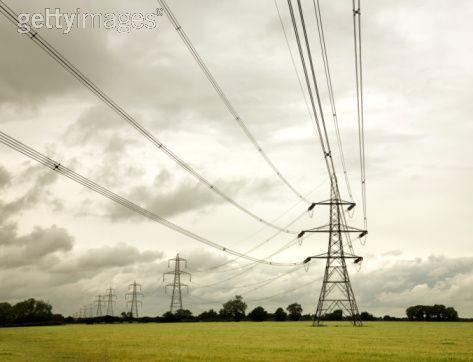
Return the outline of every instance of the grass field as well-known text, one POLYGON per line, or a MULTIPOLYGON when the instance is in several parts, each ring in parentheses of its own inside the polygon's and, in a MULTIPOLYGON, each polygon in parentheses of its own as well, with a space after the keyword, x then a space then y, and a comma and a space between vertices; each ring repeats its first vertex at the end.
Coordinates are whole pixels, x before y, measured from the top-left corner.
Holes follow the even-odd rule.
POLYGON ((336 323, 320 328, 312 328, 309 322, 241 322, 235 323, 125 324, 121 325, 75 325, 48 327, 0 328, 0 360, 115 360, 212 360, 221 361, 244 360, 267 361, 327 360, 332 361, 384 361, 388 360, 409 361, 432 361, 473 360, 473 323, 370 322, 358 329, 344 323, 336 323))

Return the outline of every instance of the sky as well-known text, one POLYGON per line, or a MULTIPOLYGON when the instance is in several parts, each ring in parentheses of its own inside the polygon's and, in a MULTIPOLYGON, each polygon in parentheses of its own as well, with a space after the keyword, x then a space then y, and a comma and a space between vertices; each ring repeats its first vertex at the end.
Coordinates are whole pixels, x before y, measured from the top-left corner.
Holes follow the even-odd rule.
MULTIPOLYGON (((473 169, 471 161, 473 132, 471 95, 473 50, 471 14, 473 2, 465 0, 450 2, 401 0, 393 3, 367 0, 362 1, 362 26, 366 145, 368 238, 365 245, 354 242, 355 253, 364 257, 361 271, 349 262, 349 272, 360 311, 401 316, 409 305, 438 303, 456 307, 461 316, 473 317, 473 246, 472 239, 473 169)), ((249 262, 212 248, 136 214, 0 144, 0 300, 14 302, 32 297, 49 301, 56 312, 70 315, 112 287, 117 291, 117 311, 126 310, 125 292, 132 281, 140 282, 144 296, 141 315, 157 315, 169 310, 170 294, 165 295, 163 273, 171 271, 167 262, 178 253, 187 260, 189 294, 184 294, 184 307, 196 312, 219 307, 234 295, 242 295, 251 309, 260 304, 270 311, 298 301, 306 313, 314 313, 324 269, 323 261, 311 263, 309 269, 258 265, 249 269, 249 262)), ((0 16, 0 130, 118 194, 186 229, 241 253, 276 233, 217 196, 155 147, 4 18, 0 16)), ((109 96, 171 150, 237 202, 264 218, 284 226, 307 208, 273 173, 227 110, 164 14, 156 17, 156 28, 133 29, 129 32, 101 28, 39 29, 39 33, 109 96)), ((286 179, 313 202, 329 198, 328 178, 317 138, 293 67, 273 0, 251 1, 171 0, 167 3, 253 135, 286 179)), ((320 1, 343 146, 353 195, 358 206, 349 224, 362 227, 361 196, 357 134, 351 1, 320 1)), ((95 2, 78 0, 58 1, 5 0, 16 13, 44 13, 46 8, 95 13, 155 13, 160 4, 152 0, 95 2)), ((304 240, 270 259, 279 262, 297 262, 327 249, 327 235, 317 235, 304 240)), ((323 75, 312 2, 303 1, 325 113, 330 121, 329 100, 323 75)), ((317 208, 313 216, 306 215, 291 227, 300 231, 327 223, 328 209, 317 208)), ((283 232, 250 254, 263 259, 293 238, 283 232)), ((286 2, 277 0, 293 52, 297 51, 286 2)), ((327 123, 339 176, 341 171, 333 123, 327 123)), ((346 185, 341 181, 341 196, 347 197, 346 185)))

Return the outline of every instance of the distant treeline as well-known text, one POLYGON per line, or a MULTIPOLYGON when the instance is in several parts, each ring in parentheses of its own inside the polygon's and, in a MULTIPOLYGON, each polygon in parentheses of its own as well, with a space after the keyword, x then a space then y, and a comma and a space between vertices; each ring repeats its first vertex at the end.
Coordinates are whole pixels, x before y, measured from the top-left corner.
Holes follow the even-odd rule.
POLYGON ((27 325, 44 325, 63 324, 64 322, 62 315, 52 314, 52 306, 48 303, 31 298, 13 305, 5 302, 0 303, 0 326, 13 326, 18 325, 22 326, 27 325))
MULTIPOLYGON (((178 322, 202 322, 249 321, 287 321, 312 320, 314 316, 310 314, 303 314, 303 309, 299 303, 292 303, 285 308, 279 307, 272 313, 268 312, 261 305, 255 308, 246 315, 247 305, 241 296, 236 297, 226 302, 218 312, 212 309, 201 313, 195 317, 190 310, 184 309, 178 310, 173 313, 165 312, 162 316, 133 318, 130 313, 123 313, 119 316, 101 316, 81 318, 68 317, 64 319, 62 315, 52 314, 52 306, 48 303, 31 298, 13 305, 6 303, 0 303, 0 326, 46 325, 68 323, 111 323, 140 322, 144 323, 153 322, 165 323, 178 322)), ((382 317, 376 317, 366 311, 359 314, 362 321, 453 321, 468 319, 459 319, 457 311, 452 307, 446 307, 442 305, 425 306, 419 305, 407 308, 405 318, 399 318, 386 315, 382 317)), ((339 309, 325 315, 324 320, 335 321, 348 320, 349 318, 343 316, 343 311, 339 309)))
MULTIPOLYGON (((76 319, 69 317, 65 322, 74 323, 111 322, 124 322, 128 321, 169 323, 172 322, 203 322, 248 321, 295 321, 304 320, 308 321, 313 320, 314 315, 308 314, 303 314, 303 309, 299 303, 293 303, 289 305, 284 309, 281 307, 277 308, 274 313, 267 312, 261 305, 255 308, 246 315, 247 305, 241 296, 237 296, 224 304, 218 312, 213 309, 203 312, 196 316, 189 310, 185 309, 178 310, 173 313, 168 311, 161 316, 151 317, 132 318, 130 314, 124 313, 119 317, 113 317, 109 316, 90 318, 80 318, 76 319)), ((435 305, 433 306, 419 306, 409 307, 406 312, 407 317, 401 318, 385 315, 382 317, 377 317, 367 312, 360 312, 360 318, 363 321, 406 321, 410 320, 441 321, 455 321, 459 320, 458 315, 454 308, 441 305, 435 305), (413 318, 410 311, 415 311, 413 318), (424 313, 422 319, 420 310, 424 313)), ((324 319, 330 321, 335 321, 350 320, 351 318, 344 316, 342 310, 338 309, 325 315, 324 319)))

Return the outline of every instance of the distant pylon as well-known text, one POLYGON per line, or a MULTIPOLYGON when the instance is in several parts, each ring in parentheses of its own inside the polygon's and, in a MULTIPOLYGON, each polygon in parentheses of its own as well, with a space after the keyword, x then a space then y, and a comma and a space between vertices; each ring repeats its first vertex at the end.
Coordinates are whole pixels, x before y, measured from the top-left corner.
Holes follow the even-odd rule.
POLYGON ((92 304, 89 304, 88 309, 88 317, 90 318, 94 318, 94 310, 95 308, 94 303, 90 303, 92 304))
POLYGON ((125 299, 127 299, 127 296, 131 296, 131 301, 128 301, 127 304, 130 304, 130 317, 133 318, 138 318, 139 314, 138 313, 138 304, 142 305, 142 301, 139 300, 139 297, 144 297, 143 293, 141 293, 141 285, 136 283, 136 281, 133 282, 133 283, 129 285, 129 292, 125 294, 125 299))
POLYGON ((104 305, 104 301, 103 296, 99 295, 95 297, 98 298, 95 300, 96 308, 96 312, 95 316, 97 317, 101 317, 103 315, 102 310, 102 306, 104 305))
POLYGON ((106 311, 106 315, 113 316, 114 316, 114 305, 116 302, 117 297, 115 294, 115 290, 111 288, 110 288, 106 290, 106 295, 104 296, 107 307, 106 311))
POLYGON ((181 287, 186 287, 188 293, 188 285, 181 283, 181 275, 184 274, 189 276, 189 282, 191 279, 191 274, 185 271, 181 271, 181 262, 185 262, 185 268, 187 268, 187 260, 182 258, 181 259, 178 253, 175 258, 168 261, 168 268, 170 267, 170 263, 175 262, 174 271, 163 273, 163 282, 166 275, 174 275, 173 283, 165 285, 165 293, 168 287, 173 287, 170 307, 170 311, 173 312, 173 311, 183 309, 182 298, 182 294, 181 287))

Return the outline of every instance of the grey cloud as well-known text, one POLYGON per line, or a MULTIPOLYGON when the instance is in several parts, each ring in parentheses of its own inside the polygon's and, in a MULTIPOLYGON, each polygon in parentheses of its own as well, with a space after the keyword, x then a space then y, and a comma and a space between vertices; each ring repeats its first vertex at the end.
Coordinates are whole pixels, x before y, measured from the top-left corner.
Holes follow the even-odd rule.
MULTIPOLYGON (((96 141, 103 139, 103 134, 108 131, 116 131, 122 129, 124 122, 114 113, 110 109, 104 105, 98 105, 90 108, 80 115, 78 119, 70 126, 68 128, 65 134, 65 137, 73 142, 73 143, 82 145, 88 141, 96 141)), ((117 148, 117 142, 107 146, 113 151, 117 148)))
MULTIPOLYGON (((9 105, 22 112, 26 110, 35 110, 46 101, 72 95, 83 99, 85 93, 87 97, 89 92, 71 75, 67 72, 26 36, 17 33, 15 26, 3 20, 0 24, 0 42, 12 50, 5 53, 0 62, 0 71, 3 75, 0 96, 0 105, 9 105), (18 69, 23 69, 19 73, 18 69)), ((113 55, 103 51, 107 43, 107 35, 103 32, 95 32, 94 36, 82 37, 74 37, 73 34, 64 35, 59 31, 42 29, 40 32, 42 36, 76 65, 80 68, 82 72, 95 79, 99 83, 106 82, 111 79, 107 75, 113 55), (93 68, 89 67, 89 61, 91 57, 99 59, 93 68), (76 45, 72 47, 68 46, 72 41, 76 45), (86 53, 82 49, 87 49, 86 53)), ((29 13, 37 11, 44 11, 44 7, 33 1, 24 1, 20 3, 10 4, 14 11, 24 11, 29 13)), ((57 7, 66 8, 62 2, 57 3, 57 7)), ((70 10, 75 12, 75 7, 70 10)))
POLYGON ((163 252, 157 252, 147 251, 141 252, 134 247, 124 244, 119 244, 112 247, 108 246, 102 247, 103 248, 90 249, 83 255, 78 258, 77 262, 77 266, 80 270, 85 269, 92 269, 99 270, 114 267, 122 267, 139 263, 147 263, 155 261, 163 256, 163 252))
POLYGON ((402 250, 398 249, 394 249, 396 250, 392 250, 381 253, 381 256, 399 256, 403 254, 402 250))
MULTIPOLYGON (((175 184, 173 178, 168 171, 163 171, 157 175, 153 184, 151 187, 140 186, 133 189, 126 197, 143 207, 154 212, 163 217, 168 217, 195 210, 199 210, 224 203, 226 201, 214 193, 206 186, 198 182, 188 180, 175 184)), ((227 194, 236 197, 242 189, 248 190, 252 194, 257 194, 263 189, 267 191, 274 185, 264 180, 251 181, 244 179, 221 183, 215 182, 227 194)), ((127 209, 118 205, 110 203, 108 208, 109 216, 113 221, 119 221, 128 218, 137 218, 138 216, 127 209)))
POLYGON ((161 260, 164 253, 157 251, 140 251, 136 247, 121 243, 120 244, 89 249, 82 253, 68 253, 60 252, 48 255, 27 265, 20 263, 11 262, 8 268, 3 269, 0 275, 0 281, 6 289, 0 295, 1 300, 19 300, 32 296, 48 300, 53 304, 55 311, 62 313, 70 313, 81 306, 81 303, 91 302, 97 294, 104 293, 107 287, 112 286, 119 290, 118 313, 121 313, 123 294, 127 285, 135 279, 139 282, 151 278, 156 284, 156 276, 165 271, 167 263, 161 260), (152 275, 141 275, 153 271, 152 275))
POLYGON ((3 237, 0 240, 0 264, 2 268, 8 268, 29 267, 41 263, 42 259, 54 253, 60 252, 64 253, 72 250, 74 239, 65 229, 55 226, 45 229, 37 227, 28 235, 18 236, 15 228, 8 224, 0 234, 3 237))
POLYGON ((13 241, 17 239, 17 224, 13 222, 9 222, 11 223, 6 223, 0 226, 0 246, 8 245, 12 244, 13 241))
POLYGON ((459 258, 450 258, 440 255, 438 256, 431 256, 426 259, 403 260, 389 263, 385 266, 373 271, 355 275, 356 285, 356 291, 360 294, 358 303, 366 309, 385 310, 394 310, 398 314, 402 314, 407 306, 412 304, 435 303, 452 305, 460 309, 461 313, 467 313, 473 307, 470 296, 473 285, 473 258, 469 257, 459 258))
POLYGON ((37 226, 28 236, 23 236, 18 239, 18 245, 26 246, 27 247, 24 253, 25 256, 29 258, 38 258, 58 251, 67 252, 72 250, 74 240, 65 229, 53 225, 53 226, 48 229, 43 229, 37 226))
POLYGON ((22 175, 28 175, 29 180, 33 179, 33 186, 23 195, 9 202, 0 201, 0 223, 5 221, 6 219, 38 204, 45 194, 45 189, 49 186, 54 183, 57 178, 57 174, 44 169, 40 169, 35 166, 33 166, 24 171, 22 175))
POLYGON ((2 166, 0 164, 0 189, 5 188, 3 187, 8 186, 11 180, 11 176, 9 172, 2 166))

